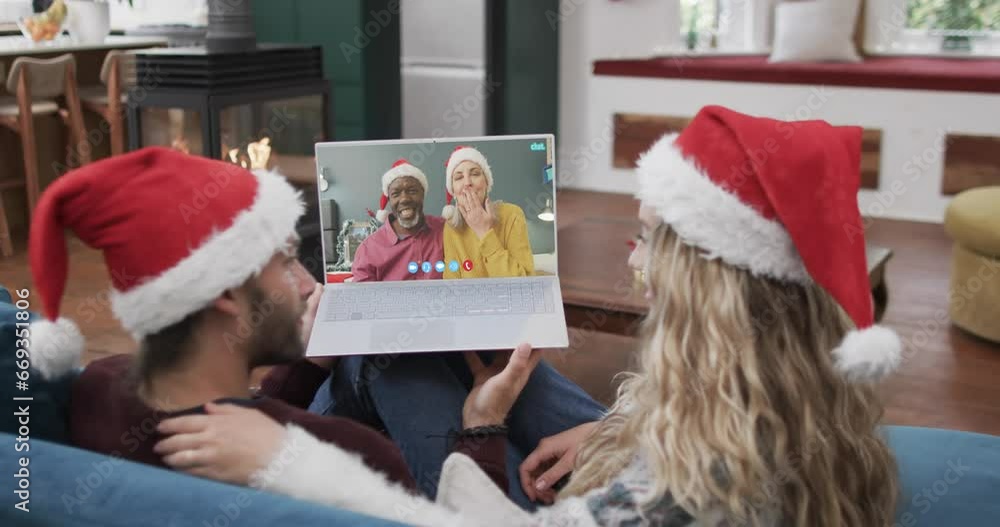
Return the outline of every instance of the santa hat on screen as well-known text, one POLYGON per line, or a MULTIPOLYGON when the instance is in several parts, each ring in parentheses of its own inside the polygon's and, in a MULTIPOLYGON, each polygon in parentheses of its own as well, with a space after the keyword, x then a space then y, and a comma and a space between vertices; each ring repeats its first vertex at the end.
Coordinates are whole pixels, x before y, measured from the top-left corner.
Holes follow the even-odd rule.
POLYGON ((446 164, 446 204, 442 211, 442 215, 446 220, 451 218, 455 212, 455 208, 452 203, 454 199, 453 195, 452 176, 455 169, 464 161, 471 161, 479 165, 486 179, 487 185, 487 192, 492 191, 493 181, 493 176, 487 160, 481 152, 470 146, 457 146, 450 156, 446 164))
POLYGON ((275 253, 285 248, 304 209, 300 196, 281 175, 262 171, 253 173, 232 164, 189 155, 165 148, 153 147, 90 164, 59 177, 43 194, 32 218, 29 251, 31 269, 46 319, 31 322, 31 364, 47 378, 57 377, 75 366, 84 346, 83 338, 73 322, 59 314, 67 279, 68 257, 64 230, 72 230, 85 244, 103 252, 112 282, 111 307, 114 314, 137 341, 176 323, 207 306, 226 290, 239 286, 265 266, 275 253))
POLYGON ((420 183, 423 188, 425 195, 428 191, 428 182, 425 173, 404 159, 398 159, 392 166, 382 177, 382 194, 379 209, 376 215, 376 219, 381 223, 385 223, 389 212, 385 209, 388 204, 388 190, 390 185, 397 179, 401 177, 413 177, 420 183))
POLYGON ((834 351, 835 364, 853 380, 877 380, 892 371, 900 363, 901 343, 894 331, 874 324, 862 222, 857 202, 860 178, 861 128, 836 127, 822 121, 785 122, 749 116, 718 106, 704 107, 681 133, 664 136, 640 157, 637 168, 640 189, 636 197, 655 210, 686 244, 702 249, 708 259, 716 258, 757 275, 801 284, 818 283, 837 301, 857 326, 834 351))

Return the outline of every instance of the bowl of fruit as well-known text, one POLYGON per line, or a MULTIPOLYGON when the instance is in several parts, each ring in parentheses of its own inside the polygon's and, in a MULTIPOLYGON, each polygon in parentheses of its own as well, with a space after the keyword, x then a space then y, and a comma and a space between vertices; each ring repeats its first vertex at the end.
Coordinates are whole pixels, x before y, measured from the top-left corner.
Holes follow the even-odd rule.
POLYGON ((47 10, 29 17, 22 18, 17 23, 22 33, 25 37, 37 42, 49 41, 53 40, 61 34, 67 17, 67 10, 64 0, 55 0, 47 10))

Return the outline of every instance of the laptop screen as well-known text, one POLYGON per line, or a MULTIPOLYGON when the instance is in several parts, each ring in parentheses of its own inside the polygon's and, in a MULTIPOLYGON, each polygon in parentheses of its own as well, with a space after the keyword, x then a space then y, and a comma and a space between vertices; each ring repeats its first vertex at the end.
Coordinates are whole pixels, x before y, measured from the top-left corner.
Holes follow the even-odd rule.
POLYGON ((445 139, 317 143, 316 158, 321 179, 319 191, 327 283, 443 279, 505 278, 557 274, 556 240, 554 136, 535 135, 445 139))

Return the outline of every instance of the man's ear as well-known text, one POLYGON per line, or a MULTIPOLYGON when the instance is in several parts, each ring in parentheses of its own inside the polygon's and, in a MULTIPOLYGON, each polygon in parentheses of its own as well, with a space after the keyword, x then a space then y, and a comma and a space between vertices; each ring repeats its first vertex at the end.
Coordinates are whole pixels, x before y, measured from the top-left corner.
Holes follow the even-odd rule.
POLYGON ((242 292, 237 289, 229 289, 224 292, 212 302, 212 307, 226 314, 233 316, 239 316, 241 313, 242 292))

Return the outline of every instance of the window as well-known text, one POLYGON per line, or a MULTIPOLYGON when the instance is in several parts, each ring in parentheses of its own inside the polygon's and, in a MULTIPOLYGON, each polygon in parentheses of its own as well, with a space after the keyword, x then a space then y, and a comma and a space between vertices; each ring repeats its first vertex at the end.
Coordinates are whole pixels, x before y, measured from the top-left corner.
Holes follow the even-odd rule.
POLYGON ((674 51, 681 50, 686 53, 767 53, 770 49, 773 18, 774 0, 679 0, 679 32, 677 45, 674 51))
POLYGON ((718 0, 681 0, 680 4, 681 10, 681 40, 684 48, 690 50, 702 50, 717 48, 717 34, 719 29, 718 0))
POLYGON ((1000 55, 1000 0, 889 0, 901 4, 898 8, 903 11, 901 18, 905 21, 901 30, 888 44, 893 52, 923 54, 1000 55))
POLYGON ((949 31, 964 31, 981 34, 1000 31, 1000 0, 909 0, 907 7, 907 27, 913 29, 942 32, 949 31))

